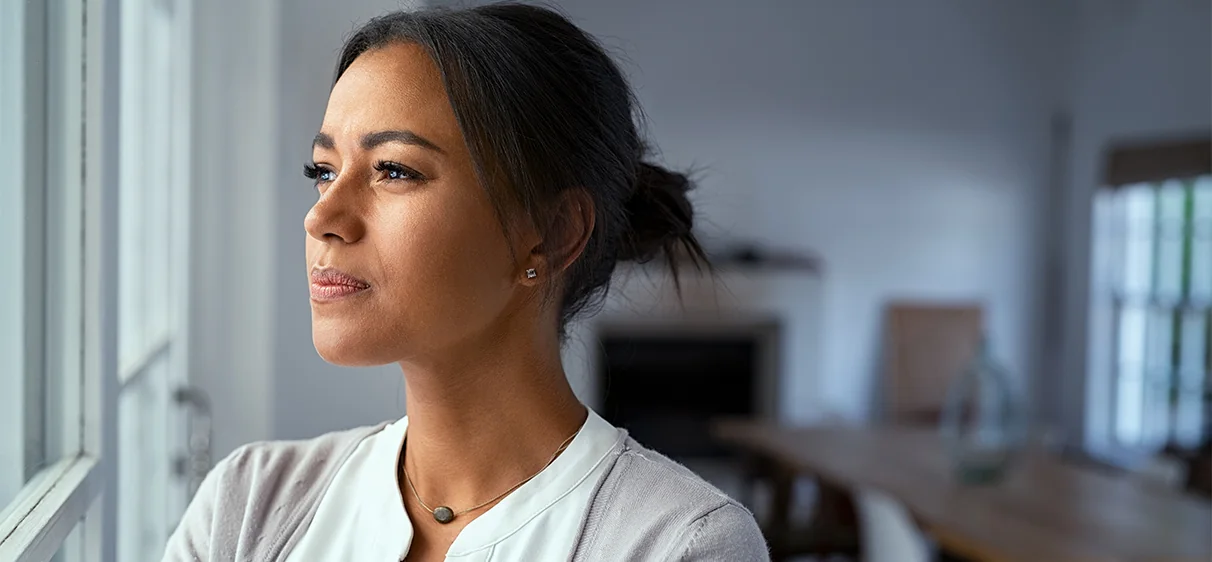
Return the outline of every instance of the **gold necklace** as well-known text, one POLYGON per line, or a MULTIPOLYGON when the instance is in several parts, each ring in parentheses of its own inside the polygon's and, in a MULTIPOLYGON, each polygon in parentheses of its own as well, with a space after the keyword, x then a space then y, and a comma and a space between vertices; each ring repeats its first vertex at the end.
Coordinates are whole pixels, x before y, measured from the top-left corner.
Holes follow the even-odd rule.
POLYGON ((558 449, 539 471, 514 485, 502 493, 489 500, 458 512, 447 506, 439 506, 433 509, 421 499, 409 476, 404 462, 400 462, 400 467, 409 488, 419 504, 433 516, 436 521, 442 524, 450 523, 457 517, 480 509, 502 498, 531 480, 552 464, 557 457, 567 448, 572 440, 579 434, 580 428, 562 442, 558 449))

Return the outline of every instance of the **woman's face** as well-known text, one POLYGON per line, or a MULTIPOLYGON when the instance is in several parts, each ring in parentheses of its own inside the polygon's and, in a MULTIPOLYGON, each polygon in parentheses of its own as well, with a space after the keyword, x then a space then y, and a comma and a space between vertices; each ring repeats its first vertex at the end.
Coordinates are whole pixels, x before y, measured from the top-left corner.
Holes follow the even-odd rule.
POLYGON ((418 45, 399 44, 368 51, 357 58, 334 86, 313 151, 318 198, 305 220, 314 343, 320 355, 329 362, 345 365, 385 364, 452 350, 502 328, 498 324, 519 301, 526 281, 523 263, 516 263, 488 195, 478 184, 471 158, 434 62, 418 45))

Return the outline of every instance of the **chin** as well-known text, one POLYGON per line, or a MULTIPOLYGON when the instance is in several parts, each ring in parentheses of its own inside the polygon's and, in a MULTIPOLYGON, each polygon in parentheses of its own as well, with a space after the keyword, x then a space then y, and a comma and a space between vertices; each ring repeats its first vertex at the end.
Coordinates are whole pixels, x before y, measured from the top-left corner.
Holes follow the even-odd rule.
POLYGON ((321 358, 329 363, 342 366, 357 367, 377 366, 393 363, 393 359, 385 356, 383 352, 386 347, 379 342, 364 330, 319 325, 313 324, 313 344, 321 358))

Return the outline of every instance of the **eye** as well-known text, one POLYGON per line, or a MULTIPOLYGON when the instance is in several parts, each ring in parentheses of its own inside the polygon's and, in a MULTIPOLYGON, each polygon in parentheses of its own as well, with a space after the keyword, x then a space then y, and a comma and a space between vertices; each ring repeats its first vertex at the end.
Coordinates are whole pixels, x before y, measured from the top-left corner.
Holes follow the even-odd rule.
POLYGON ((335 180, 336 172, 326 166, 313 164, 304 164, 304 176, 314 181, 316 185, 323 183, 327 183, 335 180))
POLYGON ((374 169, 384 174, 386 180, 423 181, 426 177, 413 169, 398 163, 387 161, 380 161, 375 164, 374 169))

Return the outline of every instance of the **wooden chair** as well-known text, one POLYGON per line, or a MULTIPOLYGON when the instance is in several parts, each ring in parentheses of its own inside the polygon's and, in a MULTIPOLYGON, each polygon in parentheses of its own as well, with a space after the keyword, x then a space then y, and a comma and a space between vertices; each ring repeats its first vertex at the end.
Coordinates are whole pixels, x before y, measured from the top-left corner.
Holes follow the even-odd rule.
POLYGON ((1187 481, 1184 488, 1189 492, 1212 501, 1212 439, 1208 439, 1202 445, 1191 457, 1188 461, 1187 470, 1187 481))
POLYGON ((1182 488, 1186 474, 1187 468, 1183 460, 1162 452, 1147 459, 1131 469, 1131 475, 1143 484, 1157 489, 1170 490, 1177 490, 1182 488))
MULTIPOLYGON (((984 308, 978 303, 893 302, 886 306, 883 375, 881 383, 883 423, 900 425, 938 425, 949 387, 973 358, 984 335, 984 308)), ((864 519, 871 520, 871 512, 882 514, 875 529, 886 529, 892 525, 891 533, 903 543, 905 560, 925 558, 947 561, 964 559, 946 551, 934 552, 924 545, 915 528, 898 528, 893 515, 895 510, 885 509, 887 504, 866 494, 857 498, 864 519)), ((871 539, 869 532, 864 539, 864 557, 868 556, 867 549, 877 549, 871 556, 877 556, 888 549, 887 545, 871 539)))
POLYGON ((855 493, 862 530, 862 562, 931 562, 936 558, 932 546, 905 508, 896 500, 877 490, 871 489, 860 489, 855 493))
POLYGON ((940 304, 901 302, 888 305, 886 309, 886 325, 885 356, 882 385, 884 422, 894 424, 930 425, 938 423, 949 385, 971 361, 983 335, 984 314, 980 304, 940 304))
POLYGON ((1199 447, 1192 449, 1184 449, 1171 445, 1164 450, 1163 454, 1175 460, 1183 465, 1182 489, 1191 494, 1212 502, 1212 438, 1204 440, 1199 447))
POLYGON ((772 562, 781 562, 793 558, 809 556, 827 559, 838 556, 848 560, 857 559, 861 548, 856 510, 849 492, 820 480, 816 481, 817 489, 810 520, 805 523, 792 521, 790 516, 795 495, 796 482, 803 476, 787 469, 771 459, 747 455, 749 469, 746 478, 750 486, 758 482, 769 484, 772 500, 768 511, 762 519, 762 530, 770 548, 772 562))
MULTIPOLYGON (((860 540, 856 509, 849 491, 816 478, 811 512, 806 521, 793 517, 798 484, 808 476, 786 466, 777 459, 730 443, 731 448, 742 462, 742 492, 737 499, 756 511, 758 521, 769 546, 772 562, 782 562, 796 558, 857 560, 860 553, 860 540), (769 501, 762 510, 755 505, 753 492, 759 485, 769 492, 769 501)), ((819 423, 826 425, 843 424, 845 420, 826 415, 819 423)), ((718 418, 714 423, 726 424, 729 418, 718 418)))

